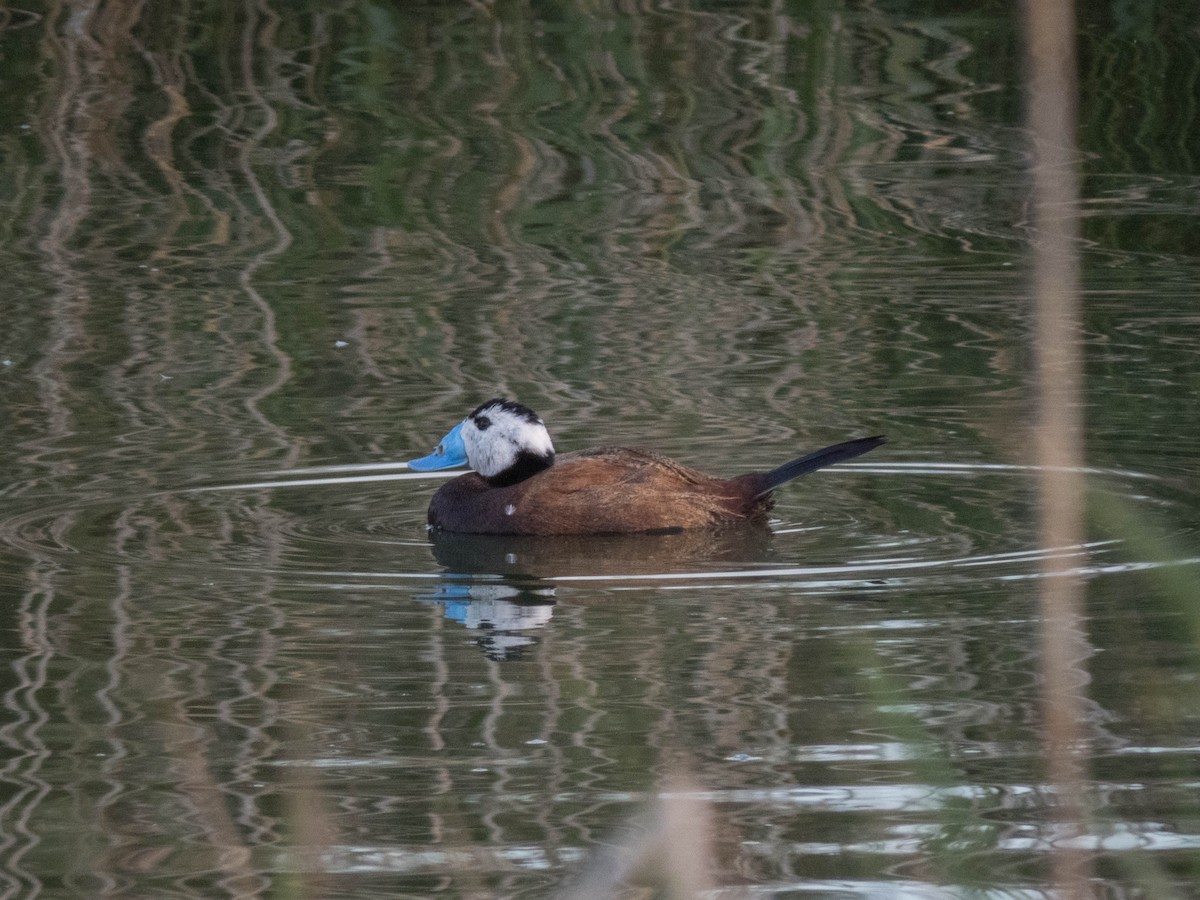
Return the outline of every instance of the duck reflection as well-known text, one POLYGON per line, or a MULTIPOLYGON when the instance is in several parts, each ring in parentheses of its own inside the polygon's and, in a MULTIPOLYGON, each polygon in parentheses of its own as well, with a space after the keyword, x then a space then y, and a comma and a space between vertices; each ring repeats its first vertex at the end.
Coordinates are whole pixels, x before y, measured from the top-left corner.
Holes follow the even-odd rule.
POLYGON ((764 527, 721 530, 691 530, 668 534, 542 537, 479 535, 434 532, 430 537, 435 560, 446 569, 443 582, 437 589, 416 599, 441 605, 446 617, 479 634, 478 645, 491 660, 520 660, 526 649, 539 643, 534 633, 549 623, 556 603, 554 579, 583 577, 604 579, 720 570, 765 562, 770 556, 770 530, 764 527))
POLYGON ((477 643, 489 659, 500 661, 520 659, 526 647, 536 644, 536 637, 526 633, 544 627, 550 620, 555 602, 552 588, 536 588, 504 583, 447 583, 439 586, 433 593, 418 595, 417 600, 443 606, 444 617, 478 633, 477 643))
POLYGON ((450 572, 539 579, 571 577, 625 577, 654 574, 683 574, 765 562, 771 555, 771 532, 766 526, 722 529, 691 529, 668 533, 623 535, 509 536, 432 532, 430 538, 435 559, 450 572))

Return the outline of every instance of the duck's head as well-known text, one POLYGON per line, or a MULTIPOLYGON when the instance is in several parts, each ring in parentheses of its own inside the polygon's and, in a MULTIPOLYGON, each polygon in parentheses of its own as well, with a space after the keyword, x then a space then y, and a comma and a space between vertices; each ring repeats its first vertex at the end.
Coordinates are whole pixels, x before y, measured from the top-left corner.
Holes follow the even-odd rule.
POLYGON ((496 486, 510 485, 523 480, 551 466, 554 462, 555 452, 548 432, 541 418, 527 406, 501 398, 496 398, 483 403, 444 437, 432 454, 409 462, 410 468, 419 471, 429 471, 467 465, 496 486))

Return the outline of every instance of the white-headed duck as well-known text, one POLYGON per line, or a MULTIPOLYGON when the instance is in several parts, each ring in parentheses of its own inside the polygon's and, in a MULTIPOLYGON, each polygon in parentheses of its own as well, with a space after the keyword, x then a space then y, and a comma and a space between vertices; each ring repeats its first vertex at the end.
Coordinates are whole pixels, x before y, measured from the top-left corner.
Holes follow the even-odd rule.
POLYGON ((884 436, 865 437, 830 446, 786 463, 770 471, 749 473, 726 479, 713 477, 652 452, 636 449, 604 447, 557 455, 542 418, 526 406, 499 397, 482 404, 444 437, 432 454, 408 463, 413 470, 428 471, 467 465, 473 470, 446 483, 433 495, 428 512, 429 528, 460 533, 526 535, 606 534, 673 531, 767 520, 766 515, 773 505, 772 491, 795 477, 864 454, 885 442, 884 436))

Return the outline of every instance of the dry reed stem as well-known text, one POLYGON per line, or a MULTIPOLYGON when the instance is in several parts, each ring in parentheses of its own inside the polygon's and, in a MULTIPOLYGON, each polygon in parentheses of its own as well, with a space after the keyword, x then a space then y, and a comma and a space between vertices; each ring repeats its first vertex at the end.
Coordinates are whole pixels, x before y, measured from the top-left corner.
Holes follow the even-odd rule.
POLYGON ((1084 766, 1081 751, 1087 648, 1082 616, 1083 592, 1077 549, 1083 544, 1083 416, 1078 244, 1078 178, 1075 168, 1076 91, 1075 28, 1072 0, 1026 0, 1024 17, 1028 52, 1028 116, 1033 145, 1032 177, 1034 214, 1033 272, 1037 401, 1035 448, 1039 477, 1039 533, 1044 551, 1040 596, 1042 641, 1043 741, 1049 783, 1058 806, 1052 860, 1052 877, 1063 898, 1090 897, 1090 861, 1073 839, 1085 829, 1084 766))

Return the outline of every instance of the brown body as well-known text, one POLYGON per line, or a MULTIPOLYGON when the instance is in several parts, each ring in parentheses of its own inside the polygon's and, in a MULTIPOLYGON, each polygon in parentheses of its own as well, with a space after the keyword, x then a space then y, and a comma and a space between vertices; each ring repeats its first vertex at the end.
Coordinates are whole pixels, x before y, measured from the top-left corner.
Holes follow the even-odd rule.
POLYGON ((473 471, 442 485, 430 502, 428 521, 432 528, 462 533, 543 535, 606 534, 672 531, 765 519, 773 504, 765 474, 753 473, 726 480, 715 478, 648 451, 620 448, 601 448, 560 455, 549 468, 515 484, 498 488, 473 471))

